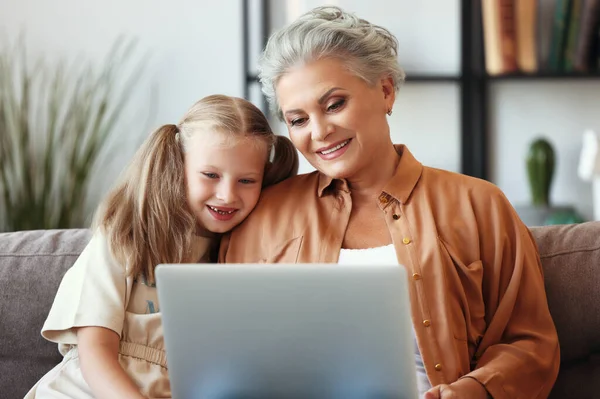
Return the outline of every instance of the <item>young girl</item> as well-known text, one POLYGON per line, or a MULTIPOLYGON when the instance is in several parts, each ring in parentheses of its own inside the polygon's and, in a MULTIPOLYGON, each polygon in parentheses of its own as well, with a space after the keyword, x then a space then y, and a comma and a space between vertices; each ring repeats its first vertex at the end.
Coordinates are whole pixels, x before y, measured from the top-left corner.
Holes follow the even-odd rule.
POLYGON ((262 111, 243 99, 214 94, 197 102, 178 125, 165 125, 153 133, 137 152, 123 179, 101 204, 96 214, 93 237, 72 268, 65 274, 42 332, 44 338, 57 343, 64 359, 32 388, 25 398, 171 398, 158 300, 154 280, 154 268, 160 263, 187 263, 215 261, 213 254, 220 233, 225 233, 243 221, 257 203, 262 187, 276 183, 297 173, 298 164, 297 153, 288 138, 274 135, 262 111))

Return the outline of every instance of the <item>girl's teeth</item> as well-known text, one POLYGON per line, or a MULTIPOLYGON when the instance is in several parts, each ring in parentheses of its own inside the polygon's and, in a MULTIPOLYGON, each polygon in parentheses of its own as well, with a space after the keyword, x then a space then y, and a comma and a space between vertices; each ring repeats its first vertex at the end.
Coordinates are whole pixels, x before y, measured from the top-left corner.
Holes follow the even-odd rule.
POLYGON ((321 154, 326 155, 333 152, 338 150, 342 148, 346 145, 347 145, 349 141, 348 140, 332 148, 327 150, 321 151, 321 154))
POLYGON ((229 211, 222 211, 215 208, 211 206, 209 206, 209 208, 218 213, 223 215, 230 214, 234 212, 235 212, 235 210, 229 211))

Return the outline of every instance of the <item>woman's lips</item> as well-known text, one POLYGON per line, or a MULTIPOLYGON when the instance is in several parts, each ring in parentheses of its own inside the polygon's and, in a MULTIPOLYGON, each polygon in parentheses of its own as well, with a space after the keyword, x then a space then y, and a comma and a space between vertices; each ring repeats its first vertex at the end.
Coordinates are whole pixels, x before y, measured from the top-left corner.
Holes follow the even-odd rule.
POLYGON ((327 160, 331 160, 339 157, 344 154, 347 150, 352 139, 348 139, 343 141, 342 141, 327 147, 322 148, 317 151, 317 153, 322 159, 327 160))

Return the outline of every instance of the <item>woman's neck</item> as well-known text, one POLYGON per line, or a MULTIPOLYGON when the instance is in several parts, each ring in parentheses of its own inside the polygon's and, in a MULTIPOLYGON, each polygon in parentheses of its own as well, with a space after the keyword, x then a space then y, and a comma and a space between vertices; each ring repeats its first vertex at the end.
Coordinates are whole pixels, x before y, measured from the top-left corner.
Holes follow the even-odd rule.
POLYGON ((354 178, 347 179, 350 190, 352 194, 353 204, 370 203, 379 196, 384 187, 387 183, 394 175, 399 164, 400 158, 393 145, 389 145, 387 150, 379 155, 377 161, 372 162, 370 167, 365 169, 358 175, 354 178))

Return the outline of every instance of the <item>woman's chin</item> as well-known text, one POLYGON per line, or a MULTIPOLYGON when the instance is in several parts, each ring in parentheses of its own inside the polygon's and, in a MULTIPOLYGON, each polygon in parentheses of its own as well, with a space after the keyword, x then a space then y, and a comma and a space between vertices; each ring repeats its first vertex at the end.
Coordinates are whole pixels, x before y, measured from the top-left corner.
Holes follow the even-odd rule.
POLYGON ((350 165, 346 162, 336 162, 335 164, 325 165, 321 164, 316 167, 320 172, 329 177, 335 179, 347 179, 352 177, 356 173, 355 168, 350 165))

